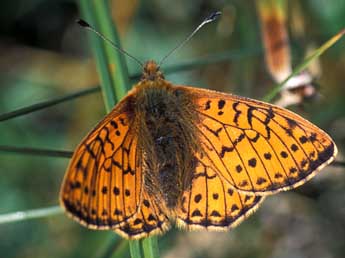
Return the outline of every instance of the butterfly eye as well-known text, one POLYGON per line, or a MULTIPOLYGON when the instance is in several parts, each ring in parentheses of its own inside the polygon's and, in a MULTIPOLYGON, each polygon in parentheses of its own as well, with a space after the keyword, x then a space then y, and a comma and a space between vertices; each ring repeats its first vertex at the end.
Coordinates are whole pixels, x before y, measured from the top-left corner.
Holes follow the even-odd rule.
POLYGON ((174 91, 174 95, 177 97, 179 97, 183 95, 183 92, 182 91, 177 89, 177 90, 174 91))

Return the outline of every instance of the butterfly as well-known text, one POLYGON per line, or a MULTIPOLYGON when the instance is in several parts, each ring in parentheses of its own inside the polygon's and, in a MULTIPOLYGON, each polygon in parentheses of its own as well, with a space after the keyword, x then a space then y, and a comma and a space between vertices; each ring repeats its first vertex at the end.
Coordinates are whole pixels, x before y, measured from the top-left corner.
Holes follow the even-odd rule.
POLYGON ((228 230, 236 226, 254 212, 268 195, 298 187, 310 179, 328 164, 332 162, 337 153, 336 145, 324 131, 291 111, 277 106, 251 99, 210 90, 181 85, 175 85, 165 79, 159 65, 153 61, 147 61, 143 67, 142 78, 99 124, 83 139, 73 154, 62 184, 60 195, 60 202, 67 214, 86 227, 93 229, 110 229, 128 239, 138 239, 166 232, 174 222, 178 227, 189 230, 197 230, 202 229, 220 231, 228 230))

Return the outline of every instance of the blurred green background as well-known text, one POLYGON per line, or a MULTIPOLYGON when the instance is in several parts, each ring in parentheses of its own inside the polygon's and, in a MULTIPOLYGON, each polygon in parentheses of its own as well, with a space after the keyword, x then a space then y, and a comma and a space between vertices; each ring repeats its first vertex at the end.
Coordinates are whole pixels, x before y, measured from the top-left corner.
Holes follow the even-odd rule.
MULTIPOLYGON (((216 54, 234 52, 233 58, 180 72, 170 73, 165 77, 173 82, 235 93, 259 99, 271 90, 273 82, 265 69, 259 23, 254 1, 206 0, 184 1, 149 0, 145 1, 132 0, 128 1, 111 1, 111 12, 122 40, 122 47, 141 60, 153 59, 159 60, 189 33, 210 11, 219 10, 224 12, 220 20, 203 28, 186 46, 168 59, 165 66, 181 64, 216 54)), ((345 257, 345 172, 342 166, 328 166, 315 178, 297 190, 270 196, 255 214, 237 228, 228 233, 184 232, 174 229, 159 239, 161 257, 327 257, 345 257)), ((0 114, 89 87, 100 85, 86 32, 74 22, 79 17, 78 2, 68 0, 5 0, 1 2, 0 17, 0 114)), ((0 257, 111 257, 112 253, 107 254, 108 248, 119 239, 111 232, 87 230, 61 214, 47 218, 0 225, 0 257)), ((0 145, 20 146, 66 150, 72 150, 91 128, 105 115, 101 93, 95 93, 24 116, 0 122, 0 145)), ((21 155, 0 152, 0 214, 57 205, 61 181, 69 159, 21 155)), ((320 68, 317 81, 322 98, 291 108, 318 125, 332 136, 339 148, 338 160, 342 161, 345 141, 345 43, 344 38, 319 58, 320 68)), ((288 26, 292 49, 292 59, 295 65, 301 62, 306 51, 310 46, 319 46, 345 27, 345 2, 341 0, 322 1, 318 0, 300 1, 292 0, 288 6, 288 26)), ((141 70, 136 64, 128 60, 130 75, 141 70)), ((129 253, 125 250, 122 257, 128 257, 129 253)))

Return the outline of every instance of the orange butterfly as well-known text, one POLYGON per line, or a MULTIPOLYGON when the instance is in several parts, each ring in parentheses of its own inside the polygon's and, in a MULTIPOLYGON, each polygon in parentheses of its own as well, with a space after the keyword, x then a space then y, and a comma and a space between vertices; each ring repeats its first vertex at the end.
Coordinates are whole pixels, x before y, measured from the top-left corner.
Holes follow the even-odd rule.
POLYGON ((173 221, 182 228, 190 229, 227 230, 237 225, 255 211, 266 196, 277 192, 291 189, 303 184, 334 159, 337 149, 331 138, 323 131, 303 118, 283 108, 255 100, 209 90, 171 84, 165 80, 155 61, 148 61, 144 66, 142 79, 86 137, 76 149, 67 170, 61 189, 60 200, 66 212, 83 225, 93 229, 111 229, 126 238, 137 239, 167 231, 173 221))

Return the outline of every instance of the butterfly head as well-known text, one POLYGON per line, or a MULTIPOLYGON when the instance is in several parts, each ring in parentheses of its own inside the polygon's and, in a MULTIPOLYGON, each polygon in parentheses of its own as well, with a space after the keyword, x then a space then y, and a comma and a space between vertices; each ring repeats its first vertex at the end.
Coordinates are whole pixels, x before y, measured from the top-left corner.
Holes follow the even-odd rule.
POLYGON ((152 60, 148 60, 144 65, 143 69, 142 80, 155 81, 160 79, 164 79, 164 75, 163 74, 160 70, 160 68, 156 62, 152 60))

